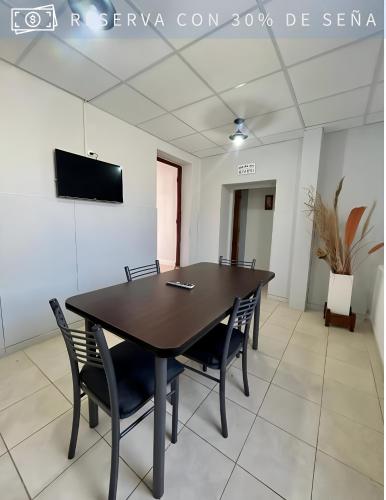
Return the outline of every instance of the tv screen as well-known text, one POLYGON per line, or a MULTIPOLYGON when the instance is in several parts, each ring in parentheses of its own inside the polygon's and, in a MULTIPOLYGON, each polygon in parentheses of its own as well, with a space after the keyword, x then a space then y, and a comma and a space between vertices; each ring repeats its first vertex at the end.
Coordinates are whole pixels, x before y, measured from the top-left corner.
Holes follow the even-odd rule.
POLYGON ((123 203, 122 178, 122 171, 119 166, 64 151, 55 148, 56 185, 58 197, 73 198, 123 203))

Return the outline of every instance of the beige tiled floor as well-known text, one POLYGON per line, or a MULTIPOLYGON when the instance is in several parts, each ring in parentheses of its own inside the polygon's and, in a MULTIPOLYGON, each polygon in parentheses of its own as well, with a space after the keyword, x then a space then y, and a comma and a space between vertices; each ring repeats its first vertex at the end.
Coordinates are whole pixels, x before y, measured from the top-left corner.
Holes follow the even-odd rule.
MULTIPOLYGON (((244 397, 240 359, 236 359, 228 372, 226 388, 229 434, 226 440, 221 437, 217 385, 189 371, 181 376, 180 423, 178 444, 170 444, 170 414, 167 418, 165 500, 258 500, 328 500, 382 500, 383 493, 383 369, 368 322, 360 322, 355 334, 340 329, 324 327, 320 312, 308 311, 302 314, 277 301, 263 298, 259 352, 249 350, 248 364, 250 397, 244 397)), ((72 388, 66 351, 62 340, 59 336, 0 359, 0 496, 2 500, 55 499, 106 500, 109 475, 110 449, 110 420, 102 411, 99 424, 94 431, 87 425, 87 401, 82 402, 82 414, 76 457, 69 462, 67 453, 72 413, 71 406, 72 388)), ((122 440, 118 499, 151 500, 153 416, 149 417, 122 440)), ((120 340, 110 334, 106 334, 110 347, 120 340)))

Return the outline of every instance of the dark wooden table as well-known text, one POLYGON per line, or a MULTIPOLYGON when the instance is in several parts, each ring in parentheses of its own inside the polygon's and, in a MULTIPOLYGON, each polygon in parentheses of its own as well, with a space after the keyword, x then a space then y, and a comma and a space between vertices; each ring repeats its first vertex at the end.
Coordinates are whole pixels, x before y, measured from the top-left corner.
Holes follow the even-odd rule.
MULTIPOLYGON (((66 305, 68 309, 85 318, 87 330, 94 324, 98 324, 124 339, 128 339, 155 353, 155 398, 153 465, 153 496, 160 499, 164 491, 164 479, 166 392, 167 359, 181 354, 229 314, 235 297, 247 298, 258 286, 260 294, 262 287, 275 277, 273 272, 224 266, 211 263, 199 263, 157 275, 75 296, 67 299, 66 305), (172 280, 188 281, 196 284, 195 289, 189 290, 168 286, 166 282, 172 280)), ((260 300, 255 311, 253 338, 253 348, 257 348, 259 324, 260 300)))

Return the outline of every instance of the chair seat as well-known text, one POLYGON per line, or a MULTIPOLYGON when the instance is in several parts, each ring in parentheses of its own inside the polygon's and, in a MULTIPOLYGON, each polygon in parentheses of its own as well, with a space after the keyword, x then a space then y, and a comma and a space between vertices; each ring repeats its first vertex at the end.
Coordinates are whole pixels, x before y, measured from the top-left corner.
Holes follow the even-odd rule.
MULTIPOLYGON (((129 341, 125 341, 110 349, 111 356, 115 371, 118 393, 120 418, 125 418, 136 412, 142 406, 154 395, 155 387, 155 358, 153 354, 143 349, 139 346, 129 341)), ((108 408, 110 408, 109 394, 105 372, 99 368, 85 364, 80 373, 81 382, 108 408)), ((167 382, 169 383, 184 370, 183 366, 173 359, 168 359, 167 372, 167 382)))
MULTIPOLYGON (((219 369, 221 365, 221 361, 225 343, 227 330, 228 326, 220 323, 201 339, 185 352, 182 354, 186 357, 214 369, 219 369)), ((234 328, 232 334, 230 341, 228 355, 228 360, 234 357, 241 349, 243 342, 244 334, 239 330, 234 328)))

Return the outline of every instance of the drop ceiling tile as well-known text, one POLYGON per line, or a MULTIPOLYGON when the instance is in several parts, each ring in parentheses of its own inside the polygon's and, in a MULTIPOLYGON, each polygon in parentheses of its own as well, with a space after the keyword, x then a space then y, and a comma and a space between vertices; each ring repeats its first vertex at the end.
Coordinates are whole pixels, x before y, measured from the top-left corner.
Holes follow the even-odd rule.
POLYGON ((137 125, 142 129, 166 141, 168 141, 184 136, 192 134, 195 132, 193 129, 169 113, 164 115, 159 117, 141 124, 137 125))
POLYGON ((203 39, 183 50, 181 54, 201 75, 216 91, 220 92, 231 88, 237 85, 268 74, 280 69, 280 64, 273 45, 267 33, 260 30, 256 36, 256 29, 248 37, 243 33, 237 37, 237 31, 229 25, 208 37, 203 39))
POLYGON ((270 144, 302 138, 304 134, 304 130, 302 129, 286 132, 280 134, 276 134, 264 137, 261 139, 264 144, 270 144))
POLYGON ((201 135, 197 133, 171 141, 174 145, 182 149, 192 153, 196 151, 213 147, 215 145, 211 141, 201 135))
POLYGON ((367 115, 365 122, 367 124, 382 122, 384 121, 384 112, 378 112, 374 113, 371 113, 367 115))
POLYGON ((256 0, 238 0, 237 3, 221 0, 193 0, 184 0, 159 2, 159 0, 133 0, 141 12, 151 12, 154 20, 157 13, 161 12, 165 26, 158 24, 157 28, 178 50, 195 39, 203 36, 217 27, 214 23, 209 21, 209 16, 218 14, 218 25, 220 26, 231 19, 234 13, 241 13, 251 8, 256 8, 256 0), (201 21, 199 16, 203 16, 201 26, 193 26, 192 21, 192 16, 194 16, 193 21, 197 24, 201 21), (177 20, 179 15, 180 24, 186 26, 179 26, 177 20))
POLYGON ((300 105, 300 107, 306 126, 311 126, 348 118, 364 114, 365 112, 369 94, 369 87, 364 87, 366 88, 359 89, 305 104, 300 105))
POLYGON ((284 76, 283 71, 278 73, 262 78, 239 88, 235 88, 220 95, 229 106, 230 106, 237 116, 246 118, 263 114, 279 109, 292 106, 293 100, 284 76))
POLYGON ((199 157, 202 158, 224 154, 225 154, 225 150, 220 147, 212 147, 214 148, 209 148, 204 150, 198 151, 197 150, 194 154, 199 157))
POLYGON ((276 111, 268 114, 255 117, 247 120, 246 126, 259 138, 292 130, 297 130, 303 127, 295 108, 294 107, 284 110, 276 111))
POLYGON ((57 39, 51 36, 43 36, 23 58, 19 65, 23 68, 51 83, 84 99, 88 100, 92 98, 117 84, 119 81, 108 73, 57 39))
POLYGON ((207 97, 213 93, 210 90, 179 57, 174 55, 141 74, 130 80, 131 85, 160 105, 169 110, 184 106, 194 101, 207 97))
POLYGON ((230 141, 229 136, 233 133, 235 129, 235 125, 232 123, 224 126, 220 127, 210 130, 203 131, 202 134, 210 140, 216 144, 220 146, 224 145, 228 145, 230 141))
POLYGON ((343 48, 329 54, 324 55, 290 68, 289 72, 298 101, 302 103, 319 98, 342 92, 370 84, 373 78, 375 66, 381 42, 378 37, 365 40, 348 47, 343 48))
MULTIPOLYGON (((93 31, 81 22, 79 26, 71 27, 71 11, 68 4, 59 19, 59 24, 56 35, 73 47, 123 80, 130 77, 169 54, 172 50, 167 43, 163 40, 149 27, 145 27, 139 22, 136 27, 128 27, 123 22, 121 27, 118 26, 111 30, 105 31, 93 31)), ((113 0, 116 11, 124 15, 133 10, 124 0, 113 0)))
POLYGON ((15 63, 29 45, 36 37, 36 33, 26 33, 21 37, 16 35, 11 30, 10 17, 11 19, 11 9, 0 2, 0 57, 12 63, 15 63))
POLYGON ((343 120, 339 120, 331 123, 323 124, 323 128, 326 133, 349 129, 355 127, 362 126, 364 121, 363 116, 359 117, 355 117, 343 120))
POLYGON ((131 124, 137 124, 151 119, 164 114, 164 110, 147 99, 134 90, 130 88, 125 84, 121 84, 98 97, 90 102, 97 107, 131 124))
POLYGON ((375 88, 374 91, 371 101, 369 112, 372 113, 376 112, 381 111, 384 109, 384 84, 382 83, 378 83, 375 88))
POLYGON ((195 129, 201 131, 217 127, 233 120, 235 117, 218 97, 214 96, 199 102, 189 105, 174 112, 174 114, 195 129))
POLYGON ((276 39, 285 64, 288 66, 298 63, 312 57, 323 54, 323 53, 337 48, 344 45, 348 44, 355 39, 348 39, 344 37, 338 38, 332 38, 328 37, 320 38, 315 38, 311 36, 306 38, 305 36, 297 38, 283 38, 277 37, 276 39))
POLYGON ((274 21, 272 28, 274 34, 284 61, 287 66, 315 56, 370 35, 382 28, 383 13, 382 8, 382 2, 378 0, 345 0, 338 2, 334 0, 315 1, 305 0, 293 0, 289 2, 284 0, 272 0, 267 7, 267 10, 274 21), (353 9, 358 9, 362 15, 362 22, 360 27, 356 26, 352 28, 350 24, 350 17, 353 9), (364 19, 368 12, 374 13, 377 21, 377 27, 370 26, 366 27, 364 19), (307 28, 301 26, 301 15, 304 11, 308 13, 311 26, 307 28), (337 22, 336 14, 346 12, 345 21, 346 26, 336 26, 337 22), (330 27, 323 26, 323 14, 329 12, 332 17, 332 23, 330 27), (296 24, 289 27, 286 22, 288 12, 296 16, 296 24))

